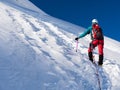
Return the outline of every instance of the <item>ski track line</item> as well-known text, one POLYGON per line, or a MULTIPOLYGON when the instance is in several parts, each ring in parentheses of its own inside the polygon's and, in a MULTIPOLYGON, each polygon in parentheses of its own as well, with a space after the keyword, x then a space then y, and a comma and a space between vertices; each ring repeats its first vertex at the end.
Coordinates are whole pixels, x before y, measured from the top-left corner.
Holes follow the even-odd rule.
POLYGON ((104 69, 103 70, 103 65, 102 67, 97 65, 98 64, 93 65, 96 67, 94 67, 95 69, 96 75, 98 79, 99 89, 100 90, 111 90, 111 86, 110 82, 109 77, 106 76, 108 76, 104 69))
POLYGON ((101 82, 101 84, 102 90, 111 90, 111 83, 109 78, 103 67, 105 66, 101 67, 100 66, 99 71, 101 82))

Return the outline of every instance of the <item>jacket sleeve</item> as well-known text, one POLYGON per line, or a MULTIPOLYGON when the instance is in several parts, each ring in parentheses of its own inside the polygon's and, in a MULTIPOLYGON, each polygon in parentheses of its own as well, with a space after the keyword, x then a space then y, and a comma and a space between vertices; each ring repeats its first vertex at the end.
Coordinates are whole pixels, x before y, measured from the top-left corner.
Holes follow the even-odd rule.
POLYGON ((93 27, 88 27, 88 29, 83 32, 83 33, 78 36, 78 38, 81 38, 85 36, 91 32, 92 28, 93 27))

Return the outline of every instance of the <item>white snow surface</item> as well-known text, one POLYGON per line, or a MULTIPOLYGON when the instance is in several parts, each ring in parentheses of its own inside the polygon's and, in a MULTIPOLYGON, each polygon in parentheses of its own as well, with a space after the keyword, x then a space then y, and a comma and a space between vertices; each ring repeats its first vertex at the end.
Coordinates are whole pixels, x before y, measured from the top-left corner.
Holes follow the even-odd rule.
MULTIPOLYGON (((0 0, 0 90, 100 90, 98 82, 98 79, 96 75, 96 69, 94 65, 88 60, 87 51, 90 42, 89 35, 79 40, 78 48, 78 52, 76 52, 76 43, 74 39, 77 35, 85 30, 84 28, 80 27, 64 21, 55 18, 48 15, 39 9, 27 0, 0 0)), ((107 37, 105 37, 104 56, 104 63, 102 67, 98 70, 100 82, 100 86, 102 90, 120 90, 120 82, 119 84, 120 78, 120 42, 114 40, 107 37)), ((97 48, 94 51, 95 59, 97 62, 98 58, 97 48)))

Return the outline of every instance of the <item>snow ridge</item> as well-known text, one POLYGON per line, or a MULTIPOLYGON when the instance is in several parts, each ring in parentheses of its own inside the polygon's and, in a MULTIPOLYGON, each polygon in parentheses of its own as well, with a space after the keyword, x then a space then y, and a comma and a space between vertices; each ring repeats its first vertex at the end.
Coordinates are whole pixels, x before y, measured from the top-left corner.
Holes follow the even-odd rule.
MULTIPOLYGON (((76 43, 74 40, 78 32, 84 31, 84 28, 74 25, 52 17, 48 15, 45 15, 34 6, 34 8, 28 7, 32 5, 28 0, 5 0, 4 2, 0 1, 0 13, 1 11, 0 18, 0 52, 0 90, 57 90, 98 90, 99 88, 98 82, 96 77, 96 73, 94 65, 88 60, 87 54, 87 50, 89 42, 89 36, 79 40, 78 51, 79 52, 75 53, 76 43), (35 17, 36 13, 37 12, 42 15, 35 17), (19 3, 26 3, 23 5, 19 3)), ((99 70, 101 85, 102 90, 119 90, 120 88, 119 82, 120 70, 119 51, 116 50, 120 48, 120 43, 112 40, 106 37, 107 43, 106 42, 105 46, 105 58, 103 67, 99 70), (114 45, 114 47, 106 45, 106 44, 110 44, 114 45)), ((97 48, 94 53, 95 53, 95 59, 98 60, 97 48)))

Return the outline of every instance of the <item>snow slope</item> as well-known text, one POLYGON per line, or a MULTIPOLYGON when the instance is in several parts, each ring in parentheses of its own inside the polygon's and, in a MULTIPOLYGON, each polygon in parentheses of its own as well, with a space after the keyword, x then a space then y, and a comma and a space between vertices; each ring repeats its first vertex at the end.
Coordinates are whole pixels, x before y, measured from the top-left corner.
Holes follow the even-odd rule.
MULTIPOLYGON (((88 59, 87 55, 87 51, 88 45, 90 41, 88 36, 79 40, 78 52, 75 52, 76 48, 76 43, 74 39, 78 34, 84 31, 84 28, 80 27, 64 21, 54 18, 46 14, 31 3, 27 0, 0 0, 0 90, 99 90, 99 86, 98 81, 96 74, 96 68, 91 63, 88 59)), ((100 69, 99 72, 100 81, 102 90, 120 90, 120 82, 119 84, 120 78, 120 43, 105 36, 105 48, 104 46, 105 55, 103 68, 100 69)), ((95 53, 95 58, 97 61, 98 57, 97 52, 97 47, 94 53, 95 53)))

